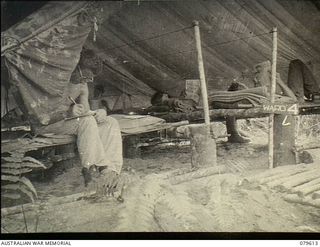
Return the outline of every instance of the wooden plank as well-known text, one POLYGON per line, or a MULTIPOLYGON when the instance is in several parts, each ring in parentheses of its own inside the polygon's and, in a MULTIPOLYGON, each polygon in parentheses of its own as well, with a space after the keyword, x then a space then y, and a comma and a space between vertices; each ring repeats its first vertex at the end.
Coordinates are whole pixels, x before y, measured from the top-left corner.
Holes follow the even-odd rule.
MULTIPOLYGON (((225 121, 226 116, 227 117, 236 117, 237 119, 260 118, 266 117, 270 115, 269 114, 265 112, 262 107, 256 107, 245 109, 213 109, 209 110, 209 114, 211 122, 212 121, 225 121)), ((187 120, 191 122, 199 122, 203 120, 204 118, 204 114, 202 111, 198 110, 193 112, 187 113, 169 113, 157 114, 157 116, 162 118, 166 120, 168 122, 176 122, 184 120, 187 120)), ((302 115, 307 115, 307 113, 299 113, 302 115)), ((319 113, 316 114, 320 114, 320 111, 319 113)))
MULTIPOLYGON (((230 116, 232 117, 236 117, 237 119, 258 118, 263 117, 267 117, 269 114, 263 112, 261 107, 254 107, 256 108, 242 109, 213 109, 209 110, 209 114, 211 122, 212 121, 225 121, 225 118, 230 116)), ((188 120, 190 122, 198 122, 203 121, 204 117, 204 113, 201 111, 193 111, 195 112, 185 113, 168 113, 159 115, 157 116, 164 119, 168 122, 176 122, 184 120, 188 120)))
POLYGON ((302 115, 316 115, 320 114, 320 106, 305 107, 301 106, 299 109, 299 114, 302 115))

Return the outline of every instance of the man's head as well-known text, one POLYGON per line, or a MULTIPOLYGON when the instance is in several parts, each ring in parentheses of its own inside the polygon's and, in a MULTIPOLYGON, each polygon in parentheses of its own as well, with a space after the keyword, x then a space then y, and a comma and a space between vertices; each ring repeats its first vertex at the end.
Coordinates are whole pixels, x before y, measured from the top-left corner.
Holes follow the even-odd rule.
POLYGON ((258 74, 258 73, 262 72, 262 70, 268 69, 266 70, 271 70, 271 63, 268 59, 268 61, 266 61, 259 63, 254 66, 254 73, 258 74))
POLYGON ((102 70, 102 62, 100 58, 91 50, 87 49, 83 49, 80 55, 80 59, 77 67, 75 71, 72 75, 71 80, 72 83, 86 83, 93 82, 94 77, 98 75, 102 70))
POLYGON ((254 68, 254 72, 255 76, 254 79, 255 87, 266 86, 268 87, 271 73, 271 62, 268 60, 255 65, 254 68))
POLYGON ((100 73, 101 71, 102 66, 102 62, 100 58, 94 53, 94 51, 87 49, 83 49, 80 55, 79 65, 84 69, 88 69, 92 70, 93 74, 96 75, 100 73))

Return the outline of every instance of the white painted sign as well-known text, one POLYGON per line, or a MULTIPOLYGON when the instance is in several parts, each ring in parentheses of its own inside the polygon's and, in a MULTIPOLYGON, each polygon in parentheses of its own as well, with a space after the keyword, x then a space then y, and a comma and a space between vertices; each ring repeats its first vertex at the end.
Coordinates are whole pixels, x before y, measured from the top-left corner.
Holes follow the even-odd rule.
POLYGON ((262 108, 265 113, 286 114, 284 115, 298 115, 299 113, 298 105, 296 104, 265 104, 261 106, 263 107, 262 108))

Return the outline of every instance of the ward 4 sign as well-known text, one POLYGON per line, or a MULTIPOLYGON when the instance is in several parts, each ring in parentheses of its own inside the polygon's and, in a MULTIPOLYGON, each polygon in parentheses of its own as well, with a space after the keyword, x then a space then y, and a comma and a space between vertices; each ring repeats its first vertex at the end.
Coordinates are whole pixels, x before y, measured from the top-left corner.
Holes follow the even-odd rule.
POLYGON ((263 112, 268 113, 282 114, 289 115, 298 115, 299 113, 298 105, 296 104, 263 104, 262 107, 263 112))

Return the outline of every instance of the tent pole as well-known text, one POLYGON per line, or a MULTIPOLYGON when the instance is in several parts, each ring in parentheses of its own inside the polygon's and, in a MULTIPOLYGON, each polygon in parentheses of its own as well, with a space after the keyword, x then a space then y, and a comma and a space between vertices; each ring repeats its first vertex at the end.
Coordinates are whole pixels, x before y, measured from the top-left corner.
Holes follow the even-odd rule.
MULTIPOLYGON (((273 38, 272 55, 272 60, 271 77, 271 81, 270 100, 270 104, 274 104, 275 99, 276 85, 276 74, 277 54, 277 27, 274 27, 272 31, 273 38)), ((271 113, 269 117, 269 144, 269 148, 268 146, 269 152, 269 167, 270 169, 274 168, 274 113, 271 113)))
POLYGON ((191 147, 191 164, 193 168, 197 168, 217 165, 216 144, 215 139, 211 138, 210 131, 210 123, 209 108, 207 91, 203 61, 202 54, 200 34, 199 25, 199 21, 193 21, 193 24, 195 32, 195 36, 197 52, 198 64, 199 73, 201 86, 201 90, 204 112, 205 124, 201 126, 189 126, 191 147))
POLYGON ((199 22, 197 21, 193 21, 193 27, 194 25, 196 44, 198 61, 199 77, 200 75, 201 90, 203 105, 204 111, 205 125, 206 125, 209 132, 210 132, 210 127, 208 127, 210 124, 209 108, 208 99, 207 89, 205 75, 203 60, 202 54, 201 41, 200 35, 199 22))

